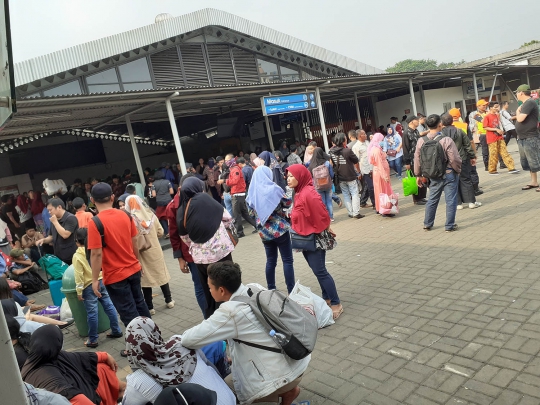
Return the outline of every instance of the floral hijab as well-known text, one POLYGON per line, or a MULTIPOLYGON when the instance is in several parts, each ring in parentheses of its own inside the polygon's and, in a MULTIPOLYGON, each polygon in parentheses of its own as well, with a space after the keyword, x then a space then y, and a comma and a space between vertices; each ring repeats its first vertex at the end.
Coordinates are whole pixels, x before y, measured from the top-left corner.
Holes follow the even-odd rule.
POLYGON ((140 233, 144 234, 148 234, 152 228, 154 222, 157 217, 156 216, 151 209, 139 196, 135 195, 131 195, 126 198, 125 203, 125 209, 134 219, 138 229, 140 233))
POLYGON ((185 348, 181 343, 181 336, 177 335, 173 335, 169 340, 164 341, 159 328, 150 318, 142 317, 137 317, 130 322, 126 329, 126 345, 129 363, 132 369, 141 369, 163 386, 173 386, 190 381, 197 364, 197 358, 196 351, 185 348))

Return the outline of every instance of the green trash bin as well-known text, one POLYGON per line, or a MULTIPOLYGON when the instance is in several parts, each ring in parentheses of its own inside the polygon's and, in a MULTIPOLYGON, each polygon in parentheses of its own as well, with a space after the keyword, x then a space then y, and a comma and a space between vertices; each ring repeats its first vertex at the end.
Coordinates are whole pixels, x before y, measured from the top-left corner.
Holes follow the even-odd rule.
MULTIPOLYGON (((76 290, 76 285, 73 265, 70 265, 63 274, 61 291, 66 297, 68 302, 80 336, 85 337, 89 335, 86 309, 82 301, 79 301, 76 290)), ((108 317, 104 311, 102 305, 98 301, 98 334, 110 329, 110 322, 108 317)))

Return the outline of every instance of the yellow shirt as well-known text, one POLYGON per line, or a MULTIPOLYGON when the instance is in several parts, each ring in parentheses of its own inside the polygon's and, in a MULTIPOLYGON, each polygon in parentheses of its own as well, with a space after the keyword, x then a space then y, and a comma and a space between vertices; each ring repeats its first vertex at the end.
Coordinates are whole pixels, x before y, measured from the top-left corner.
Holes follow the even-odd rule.
MULTIPOLYGON (((87 287, 92 284, 92 270, 90 265, 86 257, 86 252, 84 247, 79 247, 73 257, 72 262, 74 268, 74 272, 76 285, 76 290, 78 295, 82 295, 83 290, 87 287)), ((100 271, 99 280, 102 280, 102 275, 100 271)))

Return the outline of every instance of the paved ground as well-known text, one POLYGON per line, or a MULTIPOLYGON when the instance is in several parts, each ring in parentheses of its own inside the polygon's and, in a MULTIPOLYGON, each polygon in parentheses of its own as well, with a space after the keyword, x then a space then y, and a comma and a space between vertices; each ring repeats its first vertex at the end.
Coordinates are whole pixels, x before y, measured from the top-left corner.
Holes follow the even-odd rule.
MULTIPOLYGON (((478 209, 458 211, 459 232, 444 233, 444 206, 440 207, 434 230, 426 233, 422 229, 424 209, 413 205, 410 197, 400 201, 401 213, 394 219, 381 218, 369 210, 363 220, 348 219, 345 209, 338 210, 333 228, 338 235, 339 246, 327 255, 327 267, 335 279, 345 311, 336 324, 319 332, 317 347, 301 385, 303 389, 297 404, 309 401, 313 404, 427 405, 432 404, 525 405, 540 404, 540 313, 540 280, 538 242, 539 193, 519 189, 529 181, 529 174, 489 176, 482 170, 480 175, 485 194, 478 199, 485 205, 478 209)), ((195 300, 191 278, 180 272, 168 249, 165 253, 173 279, 172 287, 176 308, 167 310, 161 296, 155 299, 157 312, 155 319, 166 337, 183 331, 203 320, 195 300)), ((258 235, 251 235, 241 240, 233 257, 242 266, 244 281, 264 283, 265 254, 258 235)), ((317 282, 301 255, 295 255, 296 277, 320 294, 317 282)), ((70 350, 83 350, 83 339, 75 335, 76 330, 73 326, 66 334, 65 347, 70 350)), ((103 335, 100 348, 116 355, 122 347, 122 342, 107 342, 103 335)), ((122 377, 130 371, 126 360, 118 358, 122 377)), ((284 287, 282 268, 278 267, 278 286, 284 287)), ((510 150, 518 163, 516 145, 513 139, 510 150)), ((394 179, 396 192, 402 188, 394 179)), ((39 302, 45 302, 48 298, 45 293, 39 302)))

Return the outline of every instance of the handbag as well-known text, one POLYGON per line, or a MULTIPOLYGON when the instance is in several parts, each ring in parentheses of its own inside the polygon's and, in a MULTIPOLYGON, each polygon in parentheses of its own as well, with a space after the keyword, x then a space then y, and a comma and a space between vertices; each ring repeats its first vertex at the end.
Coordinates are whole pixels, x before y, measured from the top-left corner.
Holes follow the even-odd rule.
POLYGON ((291 229, 290 232, 291 241, 292 249, 307 251, 316 251, 315 234, 313 233, 309 235, 305 236, 299 234, 295 232, 291 229))
MULTIPOLYGON (((230 239, 235 248, 238 243, 239 239, 235 228, 225 227, 225 228, 230 239)), ((186 208, 184 214, 183 226, 187 229, 186 227, 187 221, 187 214, 188 212, 191 199, 187 202, 186 208)))
POLYGON ((386 156, 395 157, 397 155, 397 151, 392 149, 388 149, 386 153, 388 155, 386 156))
POLYGON ((411 170, 407 170, 407 176, 402 179, 402 183, 405 197, 406 196, 413 195, 417 195, 418 191, 417 178, 412 175, 412 171, 411 170))
POLYGON ((148 250, 152 247, 152 245, 149 238, 147 234, 138 233, 137 237, 137 241, 136 239, 137 245, 137 247, 140 253, 148 250))

